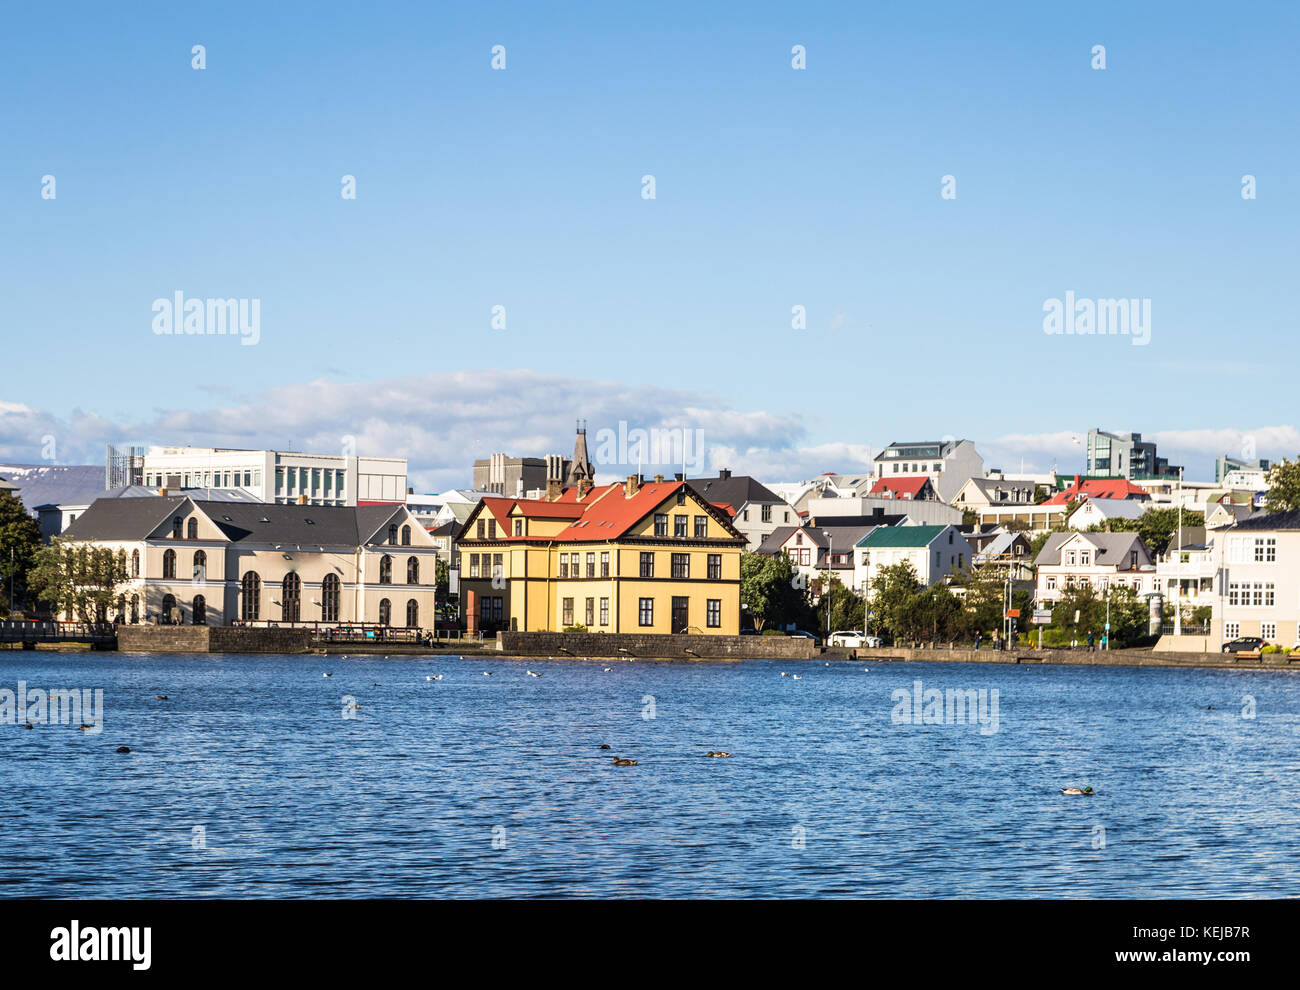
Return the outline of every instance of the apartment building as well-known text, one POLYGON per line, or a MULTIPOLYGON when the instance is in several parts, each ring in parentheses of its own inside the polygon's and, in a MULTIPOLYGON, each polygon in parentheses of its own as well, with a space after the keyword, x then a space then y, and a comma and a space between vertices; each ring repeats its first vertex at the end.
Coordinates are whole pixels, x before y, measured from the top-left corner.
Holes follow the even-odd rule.
POLYGON ((1221 644, 1241 636, 1259 636, 1267 642, 1289 647, 1300 641, 1300 509, 1259 515, 1213 533, 1213 557, 1217 586, 1210 635, 1211 645, 1221 644))
POLYGON ((894 442, 885 448, 873 459, 876 479, 923 475, 929 477, 941 500, 950 503, 967 479, 983 477, 983 460, 970 440, 941 440, 909 443, 894 442))

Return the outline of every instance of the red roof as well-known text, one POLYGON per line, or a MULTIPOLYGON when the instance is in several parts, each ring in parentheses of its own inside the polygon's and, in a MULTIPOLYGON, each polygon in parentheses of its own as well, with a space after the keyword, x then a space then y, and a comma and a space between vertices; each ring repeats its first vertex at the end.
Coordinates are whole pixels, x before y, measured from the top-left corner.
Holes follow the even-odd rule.
POLYGON ((1048 499, 1045 505, 1063 505, 1076 498, 1115 499, 1149 499, 1149 493, 1125 479, 1104 479, 1082 480, 1076 475, 1074 484, 1048 499))
POLYGON ((736 509, 728 503, 722 502, 712 502, 711 504, 715 507, 727 513, 729 517, 734 519, 736 513, 736 509))
MULTIPOLYGON (((644 483, 633 496, 627 497, 624 483, 593 487, 579 500, 577 487, 566 489, 556 501, 487 497, 482 498, 483 510, 489 512, 499 523, 498 539, 526 541, 540 537, 512 536, 508 515, 517 508, 525 517, 574 520, 572 524, 554 535, 540 539, 571 542, 608 540, 619 537, 685 485, 681 481, 644 483)), ((720 512, 734 514, 729 505, 713 506, 720 512)))
POLYGON ((881 478, 873 486, 867 494, 877 496, 908 499, 919 498, 929 481, 928 476, 920 475, 906 478, 881 478))

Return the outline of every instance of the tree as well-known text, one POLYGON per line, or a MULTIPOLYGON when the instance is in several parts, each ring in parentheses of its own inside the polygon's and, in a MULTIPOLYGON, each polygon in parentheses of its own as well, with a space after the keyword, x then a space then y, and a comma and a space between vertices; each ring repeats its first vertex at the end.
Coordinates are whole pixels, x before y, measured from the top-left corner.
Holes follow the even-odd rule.
MULTIPOLYGON (((1178 530, 1179 520, 1179 511, 1177 507, 1153 507, 1146 509, 1138 519, 1114 519, 1090 526, 1088 531, 1137 532, 1153 557, 1158 557, 1164 553, 1178 530)), ((1204 516, 1202 512, 1183 509, 1182 514, 1182 524, 1184 529, 1204 526, 1204 516)))
MULTIPOLYGON (((1053 611, 1051 627, 1059 633, 1057 641, 1066 642, 1076 638, 1083 643, 1090 630, 1098 643, 1105 632, 1107 609, 1106 598, 1090 586, 1065 588, 1053 611), (1077 611, 1079 615, 1078 624, 1073 620, 1077 611)), ((1148 633, 1148 607, 1133 588, 1126 586, 1114 586, 1109 593, 1110 641, 1112 646, 1125 644, 1146 637, 1148 633)))
POLYGON ((35 556, 41 545, 40 529, 36 521, 11 492, 0 492, 0 575, 4 579, 0 590, 0 614, 8 617, 11 592, 15 610, 23 611, 31 606, 29 583, 35 556))
POLYGON ((771 557, 744 551, 741 560, 741 601, 745 611, 750 615, 755 629, 762 630, 766 625, 777 626, 807 622, 812 616, 808 593, 803 575, 796 572, 788 556, 784 552, 771 557))
POLYGON ((915 599, 922 586, 911 563, 907 561, 881 567, 871 585, 870 608, 874 615, 871 625, 874 631, 884 631, 896 639, 905 638, 915 625, 914 616, 915 599))
POLYGON ((40 548, 35 555, 35 564, 29 577, 32 592, 57 615, 69 614, 84 621, 105 621, 109 609, 117 609, 129 576, 125 551, 102 547, 96 547, 57 539, 49 545, 40 548))
POLYGON ((829 591, 823 593, 816 610, 817 628, 823 630, 827 628, 827 603, 830 603, 831 614, 829 626, 831 630, 859 630, 863 629, 864 605, 862 598, 842 583, 838 575, 832 575, 829 591))
POLYGON ((967 508, 963 510, 961 524, 964 526, 979 526, 979 518, 974 509, 967 508))
POLYGON ((1266 476, 1266 480, 1269 486, 1267 497, 1269 511, 1284 511, 1300 508, 1300 456, 1294 461, 1285 459, 1271 466, 1266 476))

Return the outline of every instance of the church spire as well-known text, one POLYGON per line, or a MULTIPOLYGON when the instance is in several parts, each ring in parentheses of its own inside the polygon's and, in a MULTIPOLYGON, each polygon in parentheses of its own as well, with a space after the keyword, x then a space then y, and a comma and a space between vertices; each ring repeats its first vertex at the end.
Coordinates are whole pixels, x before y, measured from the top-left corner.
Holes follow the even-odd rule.
POLYGON ((577 420, 575 442, 573 455, 565 481, 565 487, 577 487, 584 483, 588 487, 594 482, 594 467, 590 461, 586 441, 586 420, 577 420))

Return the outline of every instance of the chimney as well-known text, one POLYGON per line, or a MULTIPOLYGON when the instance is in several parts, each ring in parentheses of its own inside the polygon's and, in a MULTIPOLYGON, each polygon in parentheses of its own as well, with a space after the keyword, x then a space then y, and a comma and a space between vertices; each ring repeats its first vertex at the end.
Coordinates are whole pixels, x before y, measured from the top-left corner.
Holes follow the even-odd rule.
POLYGON ((545 501, 552 502, 558 500, 562 494, 561 479, 554 477, 547 478, 545 501))
POLYGON ((675 472, 674 477, 675 481, 681 482, 686 480, 685 475, 681 472, 675 472))
POLYGON ((1082 480, 1080 474, 1075 474, 1074 479, 1074 486, 1076 491, 1080 489, 1082 480))
POLYGON ((301 506, 304 506, 308 504, 308 496, 305 494, 299 494, 297 504, 301 506))
POLYGON ((166 487, 162 487, 158 489, 159 496, 164 497, 168 497, 169 489, 166 487))
POLYGON ((584 498, 587 493, 592 489, 593 485, 590 479, 584 477, 584 478, 579 479, 577 486, 578 494, 579 499, 584 498))
POLYGON ((657 484, 664 482, 664 474, 655 474, 654 477, 654 482, 657 484))
POLYGON ((719 479, 727 479, 731 478, 732 473, 730 469, 721 469, 719 472, 719 479))
POLYGON ((627 475, 625 483, 625 496, 629 498, 635 495, 639 488, 640 481, 637 475, 627 475))

